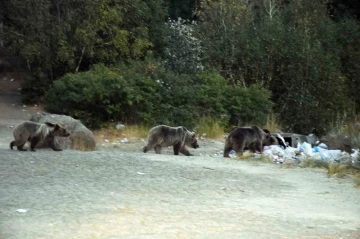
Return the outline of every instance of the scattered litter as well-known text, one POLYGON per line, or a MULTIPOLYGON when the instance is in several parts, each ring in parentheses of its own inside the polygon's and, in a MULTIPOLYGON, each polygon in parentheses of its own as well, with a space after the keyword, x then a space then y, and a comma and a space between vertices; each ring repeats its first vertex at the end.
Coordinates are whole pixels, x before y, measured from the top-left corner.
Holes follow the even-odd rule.
POLYGON ((120 123, 116 125, 116 129, 118 130, 122 130, 126 127, 125 126, 124 124, 120 124, 120 123))
MULTIPOLYGON (((216 157, 223 157, 223 151, 221 150, 219 151, 212 156, 216 157)), ((200 156, 202 156, 201 153, 200 156)))
MULTIPOLYGON (((311 144, 307 143, 308 142, 303 142, 300 146, 300 152, 302 152, 307 155, 310 156, 313 152, 313 150, 311 144)), ((299 146, 299 143, 298 144, 299 146)))
POLYGON ((359 152, 359 150, 352 150, 351 157, 356 158, 358 158, 359 152))
POLYGON ((18 209, 15 211, 22 213, 28 212, 27 211, 27 209, 18 209))
POLYGON ((126 138, 124 138, 119 141, 122 143, 127 143, 128 141, 128 139, 126 138))
POLYGON ((27 111, 25 110, 27 109, 22 109, 23 112, 27 111))
POLYGON ((106 139, 103 141, 108 142, 110 141, 106 139))
POLYGON ((10 126, 8 127, 10 128, 14 128, 14 126, 12 125, 10 126))
POLYGON ((22 106, 25 108, 28 106, 24 105, 22 106))
POLYGON ((273 162, 281 164, 284 163, 298 163, 303 160, 309 159, 316 160, 320 160, 330 162, 344 162, 348 160, 350 156, 353 157, 357 157, 358 153, 358 150, 353 150, 352 156, 340 150, 329 150, 327 145, 323 143, 313 147, 308 143, 304 142, 298 144, 296 148, 288 146, 285 150, 276 145, 266 146, 264 148, 264 155, 270 158, 273 162))
POLYGON ((10 80, 11 82, 15 80, 13 79, 10 80))
POLYGON ((137 174, 142 175, 146 174, 142 172, 137 172, 137 174))
POLYGON ((211 170, 215 170, 212 168, 206 167, 202 167, 205 169, 211 170))
POLYGON ((233 150, 232 149, 229 153, 229 157, 232 158, 236 158, 237 156, 236 152, 233 150))

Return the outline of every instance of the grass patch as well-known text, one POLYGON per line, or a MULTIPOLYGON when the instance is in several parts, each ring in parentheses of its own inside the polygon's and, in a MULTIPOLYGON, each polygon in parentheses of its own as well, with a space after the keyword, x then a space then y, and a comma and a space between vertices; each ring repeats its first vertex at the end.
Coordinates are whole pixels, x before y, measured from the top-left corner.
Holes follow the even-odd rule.
POLYGON ((307 159, 301 161, 301 165, 304 167, 313 168, 319 168, 328 169, 329 167, 329 163, 325 161, 321 160, 307 159))
POLYGON ((225 133, 224 132, 224 128, 215 120, 209 117, 202 117, 199 121, 199 125, 196 129, 196 133, 200 135, 200 136, 205 133, 206 134, 206 138, 219 139, 223 139, 225 133))
POLYGON ((262 155, 258 156, 260 157, 254 156, 254 153, 248 152, 249 151, 245 152, 244 151, 243 155, 237 155, 237 157, 233 159, 248 161, 252 161, 256 160, 257 162, 259 161, 267 163, 271 163, 273 162, 270 157, 262 155))
POLYGON ((280 126, 277 119, 276 115, 274 113, 270 113, 267 118, 267 121, 265 126, 263 127, 265 128, 269 130, 269 131, 273 133, 280 132, 281 127, 280 126))
POLYGON ((347 165, 334 163, 330 163, 328 166, 328 176, 335 176, 339 178, 345 177, 347 175, 348 167, 347 165))
POLYGON ((98 139, 106 139, 110 141, 118 140, 120 138, 125 138, 129 139, 131 138, 135 138, 137 139, 142 138, 146 139, 150 128, 146 126, 140 125, 125 125, 125 129, 118 130, 116 129, 115 124, 107 124, 99 130, 94 131, 95 138, 98 139))
POLYGON ((355 185, 355 187, 360 188, 360 172, 358 173, 354 175, 353 174, 353 178, 355 185))

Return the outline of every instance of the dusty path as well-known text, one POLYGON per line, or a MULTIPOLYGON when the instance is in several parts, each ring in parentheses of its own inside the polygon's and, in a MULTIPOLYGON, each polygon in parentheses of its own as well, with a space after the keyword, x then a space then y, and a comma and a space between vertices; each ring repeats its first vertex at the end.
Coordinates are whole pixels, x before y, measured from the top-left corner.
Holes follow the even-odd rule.
MULTIPOLYGON (((143 143, 123 145, 119 148, 113 149, 102 148, 93 152, 83 152, 71 150, 56 152, 45 149, 38 149, 36 153, 11 151, 8 147, 12 131, 8 126, 27 118, 27 112, 10 105, 19 98, 0 92, 0 239, 97 238, 232 238, 349 238, 353 239, 360 238, 360 190, 355 188, 350 179, 327 178, 325 171, 296 168, 287 169, 274 164, 201 156, 188 157, 171 155, 169 151, 162 155, 156 155, 152 152, 144 154, 139 151, 143 143)), ((222 148, 221 142, 209 143, 200 142, 199 150, 190 150, 197 155, 201 153, 211 155, 222 148)))

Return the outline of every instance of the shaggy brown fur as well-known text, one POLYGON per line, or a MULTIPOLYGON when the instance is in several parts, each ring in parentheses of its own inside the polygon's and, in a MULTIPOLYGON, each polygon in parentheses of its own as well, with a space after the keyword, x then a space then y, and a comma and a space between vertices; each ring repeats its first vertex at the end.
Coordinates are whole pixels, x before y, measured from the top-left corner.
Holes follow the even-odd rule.
POLYGON ((56 151, 61 151, 62 149, 56 148, 54 142, 55 136, 66 137, 70 135, 66 130, 66 129, 59 125, 60 124, 55 124, 47 122, 43 124, 30 121, 26 121, 16 126, 13 133, 15 140, 10 143, 10 148, 13 149, 13 146, 17 146, 17 149, 21 151, 27 151, 23 147, 28 140, 30 143, 30 147, 31 151, 35 151, 34 147, 35 148, 39 142, 46 140, 50 148, 56 151))
POLYGON ((263 146, 268 145, 274 144, 277 142, 276 138, 271 137, 271 135, 266 133, 257 126, 253 126, 251 127, 245 127, 237 128, 230 132, 230 133, 226 139, 225 143, 224 152, 224 157, 229 157, 229 151, 234 150, 237 154, 242 155, 245 148, 247 148, 254 153, 255 151, 262 152, 263 150, 263 146))
POLYGON ((188 131, 185 127, 181 126, 176 127, 172 127, 165 125, 159 125, 152 128, 149 132, 147 145, 143 149, 144 154, 149 150, 154 149, 157 154, 161 154, 161 148, 164 147, 173 146, 174 154, 178 156, 179 152, 187 156, 191 156, 190 152, 186 149, 186 145, 196 149, 199 147, 195 134, 195 133, 188 131))

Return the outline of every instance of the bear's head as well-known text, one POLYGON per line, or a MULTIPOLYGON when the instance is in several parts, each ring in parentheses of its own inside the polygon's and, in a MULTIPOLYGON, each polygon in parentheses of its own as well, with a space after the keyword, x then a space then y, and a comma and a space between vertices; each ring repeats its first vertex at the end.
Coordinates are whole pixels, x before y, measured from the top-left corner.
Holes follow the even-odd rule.
POLYGON ((199 148, 199 146, 197 142, 196 136, 194 132, 188 132, 187 139, 186 137, 186 141, 185 143, 189 146, 190 146, 195 149, 198 148, 199 148))
POLYGON ((265 137, 264 137, 262 142, 263 146, 278 145, 279 145, 279 143, 276 137, 272 136, 270 133, 266 133, 265 137))
POLYGON ((70 133, 62 126, 58 124, 54 124, 49 122, 46 122, 45 124, 50 127, 53 127, 53 131, 52 129, 51 133, 53 136, 66 137, 70 136, 70 133))

